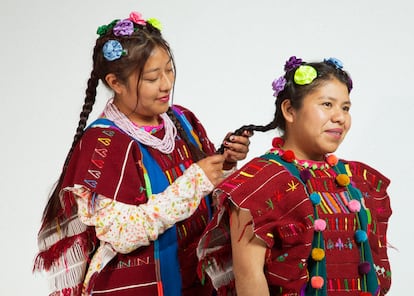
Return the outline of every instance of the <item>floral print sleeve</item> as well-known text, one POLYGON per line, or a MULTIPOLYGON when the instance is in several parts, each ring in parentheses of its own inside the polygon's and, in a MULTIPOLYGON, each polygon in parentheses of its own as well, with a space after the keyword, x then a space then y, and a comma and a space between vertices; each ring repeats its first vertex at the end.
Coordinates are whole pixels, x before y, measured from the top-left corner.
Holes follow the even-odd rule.
POLYGON ((97 236, 100 240, 111 244, 114 250, 120 253, 128 253, 142 246, 149 245, 151 240, 156 240, 159 235, 179 221, 186 219, 194 213, 203 197, 211 192, 214 187, 207 177, 202 169, 196 164, 192 164, 184 173, 162 193, 151 195, 148 199, 147 203, 136 206, 123 203, 101 195, 97 195, 80 185, 76 185, 65 189, 74 193, 78 206, 78 215, 80 219, 84 224, 95 227, 97 236))

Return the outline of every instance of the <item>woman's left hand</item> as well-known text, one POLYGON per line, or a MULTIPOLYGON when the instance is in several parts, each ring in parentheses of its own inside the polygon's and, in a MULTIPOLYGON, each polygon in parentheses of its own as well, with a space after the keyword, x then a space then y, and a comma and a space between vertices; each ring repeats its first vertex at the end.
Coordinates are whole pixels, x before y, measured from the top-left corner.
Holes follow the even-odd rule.
POLYGON ((253 131, 244 130, 241 136, 233 135, 230 133, 227 134, 223 142, 224 149, 224 153, 225 161, 223 167, 224 170, 228 170, 234 167, 237 163, 237 161, 245 159, 249 150, 250 141, 249 138, 253 135, 253 131))

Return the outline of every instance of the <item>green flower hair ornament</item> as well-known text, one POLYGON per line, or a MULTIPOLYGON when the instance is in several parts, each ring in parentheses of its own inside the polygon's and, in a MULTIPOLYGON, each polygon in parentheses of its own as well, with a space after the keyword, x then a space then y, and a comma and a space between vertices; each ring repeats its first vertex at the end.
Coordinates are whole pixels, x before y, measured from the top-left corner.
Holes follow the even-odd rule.
POLYGON ((162 30, 162 25, 161 23, 158 19, 154 18, 149 18, 148 20, 147 18, 147 23, 151 24, 152 26, 160 31, 162 30))
POLYGON ((307 65, 300 65, 296 70, 294 76, 294 82, 299 85, 306 85, 312 83, 313 81, 317 76, 317 72, 315 68, 311 66, 307 65))

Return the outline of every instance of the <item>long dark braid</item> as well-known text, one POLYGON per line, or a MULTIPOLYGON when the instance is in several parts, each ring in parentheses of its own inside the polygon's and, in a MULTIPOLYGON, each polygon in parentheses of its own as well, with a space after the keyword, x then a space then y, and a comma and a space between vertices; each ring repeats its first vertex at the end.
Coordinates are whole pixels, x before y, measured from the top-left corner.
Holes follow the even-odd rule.
POLYGON ((65 176, 69 161, 73 153, 74 149, 78 143, 84 132, 89 116, 93 109, 94 104, 96 99, 96 90, 99 82, 99 78, 96 75, 94 70, 92 70, 91 75, 88 81, 87 85, 86 94, 80 117, 74 138, 70 149, 65 160, 59 179, 56 183, 47 203, 42 216, 42 229, 48 225, 56 219, 62 212, 62 206, 60 200, 60 193, 64 177, 65 176))

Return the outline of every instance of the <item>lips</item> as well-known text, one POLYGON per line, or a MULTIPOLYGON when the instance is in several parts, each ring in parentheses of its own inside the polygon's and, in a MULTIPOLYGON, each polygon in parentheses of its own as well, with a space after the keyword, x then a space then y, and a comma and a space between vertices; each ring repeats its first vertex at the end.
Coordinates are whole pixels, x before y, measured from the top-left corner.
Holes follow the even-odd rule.
POLYGON ((331 129, 324 131, 327 133, 336 138, 341 138, 341 137, 343 133, 343 129, 338 128, 336 129, 331 129))
POLYGON ((169 95, 165 96, 158 99, 162 102, 168 102, 169 100, 169 95))

